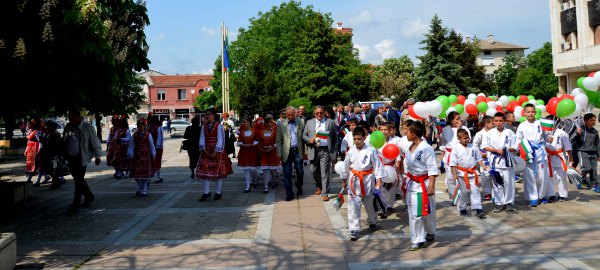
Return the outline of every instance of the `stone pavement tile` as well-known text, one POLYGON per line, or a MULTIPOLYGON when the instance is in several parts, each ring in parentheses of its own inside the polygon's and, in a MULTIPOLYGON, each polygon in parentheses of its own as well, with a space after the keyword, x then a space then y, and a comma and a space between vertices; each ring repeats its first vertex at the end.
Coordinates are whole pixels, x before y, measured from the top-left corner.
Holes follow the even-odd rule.
POLYGON ((502 244, 498 245, 479 246, 471 245, 464 245, 456 248, 456 250, 462 254, 464 258, 468 258, 495 257, 509 256, 520 255, 540 255, 540 252, 532 248, 526 244, 502 244))
POLYGON ((600 269, 600 260, 596 259, 582 259, 578 260, 585 264, 589 266, 593 269, 600 269))
POLYGON ((151 188, 149 191, 149 196, 144 198, 136 196, 135 191, 136 191, 135 187, 131 187, 131 192, 127 193, 107 193, 95 192, 95 199, 93 204, 93 208, 98 209, 113 209, 136 208, 146 208, 148 207, 165 196, 167 194, 164 192, 153 192, 151 188))
POLYGON ((339 249, 337 250, 315 251, 310 249, 306 253, 307 262, 309 265, 318 264, 324 265, 326 264, 343 265, 347 264, 343 251, 339 249))
POLYGON ((338 270, 348 270, 350 269, 348 265, 346 263, 334 264, 312 264, 312 263, 307 265, 308 269, 315 270, 335 269, 338 270))
POLYGON ((548 239, 548 241, 537 243, 525 243, 529 246, 539 252, 545 254, 560 254, 564 253, 581 254, 598 254, 597 250, 600 250, 600 243, 596 241, 588 241, 584 240, 578 241, 557 241, 553 239, 548 239))
POLYGON ((85 263, 82 269, 91 268, 106 268, 129 269, 176 268, 220 267, 231 267, 253 265, 260 265, 265 263, 265 259, 261 258, 238 256, 232 256, 226 259, 219 256, 215 253, 209 253, 198 254, 191 256, 187 254, 171 254, 168 259, 161 255, 143 256, 102 256, 96 257, 85 263))
POLYGON ((246 244, 240 244, 236 243, 228 244, 206 244, 172 244, 138 245, 112 245, 107 247, 99 253, 99 256, 112 256, 116 257, 123 256, 131 256, 176 255, 189 255, 212 254, 221 254, 233 255, 232 253, 246 250, 250 250, 258 252, 266 252, 268 247, 266 245, 246 244))
POLYGON ((600 239, 597 230, 591 229, 586 230, 559 231, 549 231, 531 232, 516 234, 512 236, 526 243, 534 243, 550 241, 560 241, 564 242, 577 241, 587 241, 598 242, 600 239))
POLYGON ((264 201, 264 194, 255 192, 246 193, 238 192, 239 193, 224 192, 221 200, 215 201, 213 199, 215 194, 213 189, 211 192, 212 197, 204 202, 199 202, 198 200, 201 196, 203 192, 189 192, 182 198, 171 207, 176 208, 183 208, 208 207, 212 208, 229 207, 243 207, 262 206, 264 201))
MULTIPOLYGON (((267 255, 267 264, 284 265, 303 265, 307 263, 305 251, 296 251, 290 252, 281 250, 273 251, 270 249, 267 255)), ((272 268, 268 267, 271 269, 275 269, 277 268, 272 268)))
POLYGON ((89 256, 82 256, 64 255, 66 256, 58 255, 33 255, 31 256, 19 256, 17 259, 16 269, 43 269, 64 267, 65 268, 75 268, 75 267, 89 258, 89 256))
POLYGON ((382 250, 370 249, 362 249, 344 250, 344 257, 348 263, 359 263, 374 262, 391 261, 414 260, 424 260, 425 256, 421 252, 417 251, 413 252, 409 252, 408 249, 395 249, 383 251, 382 250))
POLYGON ((37 242, 18 242, 17 249, 17 253, 19 256, 23 256, 27 257, 32 256, 77 256, 92 255, 97 253, 101 251, 106 246, 103 244, 94 244, 84 243, 76 244, 78 243, 70 244, 60 244, 37 242))

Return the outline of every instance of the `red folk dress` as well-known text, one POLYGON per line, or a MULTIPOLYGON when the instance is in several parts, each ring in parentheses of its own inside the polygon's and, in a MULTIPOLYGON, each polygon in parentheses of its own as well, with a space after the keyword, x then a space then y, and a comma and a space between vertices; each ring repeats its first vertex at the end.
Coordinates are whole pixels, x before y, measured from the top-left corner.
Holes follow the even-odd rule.
POLYGON ((258 139, 257 132, 253 130, 241 130, 238 139, 238 144, 252 144, 252 147, 241 147, 240 145, 240 150, 238 152, 238 167, 245 170, 248 169, 256 169, 258 164, 258 160, 259 156, 258 157, 257 143, 258 139))
POLYGON ((107 166, 112 166, 112 161, 114 157, 115 145, 114 140, 113 142, 114 135, 117 129, 114 125, 113 127, 110 128, 107 143, 108 144, 106 152, 106 160, 107 166))
POLYGON ((144 179, 149 180, 154 173, 152 165, 151 144, 149 136, 150 132, 141 132, 139 131, 134 134, 133 138, 133 142, 134 146, 133 157, 131 161, 131 165, 130 178, 139 179, 144 179))
POLYGON ((211 152, 216 151, 216 158, 214 159, 201 155, 195 172, 197 179, 215 181, 225 179, 228 175, 233 173, 231 162, 227 156, 224 146, 225 146, 225 139, 223 127, 217 122, 213 121, 212 123, 204 123, 202 126, 200 142, 200 149, 205 151, 207 156, 211 152))
POLYGON ((28 142, 24 154, 26 157, 26 174, 36 174, 38 169, 37 166, 37 158, 40 148, 40 144, 36 135, 41 131, 34 130, 27 136, 28 142))
POLYGON ((155 157, 153 161, 153 168, 154 172, 158 172, 161 168, 163 152, 162 131, 162 127, 157 125, 153 126, 152 125, 149 129, 151 134, 154 141, 154 144, 156 148, 156 153, 155 157), (159 139, 161 140, 159 143, 159 139))
POLYGON ((120 170, 125 171, 129 171, 129 161, 127 158, 127 153, 129 142, 124 142, 121 140, 127 138, 128 128, 118 128, 115 133, 113 140, 111 144, 114 144, 114 155, 111 164, 114 168, 120 170))
POLYGON ((260 169, 264 169, 275 170, 280 168, 281 162, 280 158, 277 156, 277 152, 275 148, 275 143, 277 132, 277 126, 274 124, 272 124, 273 130, 264 129, 260 137, 259 142, 259 147, 266 149, 270 148, 274 150, 267 152, 263 152, 259 151, 259 156, 260 164, 259 162, 260 169))

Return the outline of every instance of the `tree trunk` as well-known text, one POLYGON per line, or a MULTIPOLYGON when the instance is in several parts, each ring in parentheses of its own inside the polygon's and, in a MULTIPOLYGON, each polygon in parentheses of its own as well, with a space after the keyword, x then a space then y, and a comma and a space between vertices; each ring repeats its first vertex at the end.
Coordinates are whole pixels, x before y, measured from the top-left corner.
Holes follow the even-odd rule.
POLYGON ((8 114, 4 116, 5 126, 5 132, 4 139, 7 140, 12 140, 14 133, 14 123, 15 119, 13 115, 9 114, 8 114))
POLYGON ((95 114, 96 125, 96 129, 97 135, 100 141, 102 142, 102 122, 101 124, 102 116, 98 113, 95 114))

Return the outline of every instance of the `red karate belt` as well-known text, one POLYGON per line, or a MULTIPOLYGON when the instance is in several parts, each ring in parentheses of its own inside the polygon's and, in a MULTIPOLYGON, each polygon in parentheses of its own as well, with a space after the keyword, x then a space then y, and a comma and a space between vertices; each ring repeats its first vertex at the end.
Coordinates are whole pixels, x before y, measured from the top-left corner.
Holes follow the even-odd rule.
POLYGON ((449 167, 450 162, 450 158, 452 150, 452 148, 446 148, 445 150, 448 154, 446 162, 446 166, 447 164, 449 167))
POLYGON ((425 182, 428 178, 428 175, 415 176, 408 172, 407 177, 411 180, 421 184, 422 192, 422 216, 426 216, 430 213, 427 189, 425 186, 425 182))
MULTIPOLYGON (((373 170, 373 168, 370 169, 365 171, 360 171, 352 169, 351 170, 351 171, 353 175, 358 177, 359 179, 359 183, 362 197, 366 196, 365 193, 366 193, 364 183, 364 176, 367 175, 372 174, 373 170)), ((350 187, 355 195, 356 195, 356 190, 354 185, 354 181, 350 181, 350 187)))
POLYGON ((546 147, 546 150, 548 154, 548 165, 550 177, 553 177, 553 171, 551 159, 552 156, 558 156, 561 161, 563 169, 566 173, 567 170, 567 167, 565 162, 561 154, 562 153, 565 151, 562 149, 560 149, 556 151, 551 150, 546 147))
POLYGON ((457 169, 464 172, 465 184, 467 189, 470 190, 470 184, 469 177, 469 173, 474 174, 475 182, 476 187, 479 183, 478 180, 478 176, 476 172, 476 168, 478 167, 474 166, 473 168, 466 168, 456 165, 457 169))

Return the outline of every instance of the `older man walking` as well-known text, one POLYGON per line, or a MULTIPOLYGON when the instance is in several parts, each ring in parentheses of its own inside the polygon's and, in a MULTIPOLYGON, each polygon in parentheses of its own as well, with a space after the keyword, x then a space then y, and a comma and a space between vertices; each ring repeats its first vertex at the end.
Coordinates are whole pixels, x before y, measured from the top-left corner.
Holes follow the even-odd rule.
POLYGON ((315 118, 311 119, 305 123, 304 131, 302 137, 306 145, 308 145, 308 158, 311 163, 313 171, 313 175, 316 182, 316 195, 321 195, 323 201, 329 201, 329 185, 331 176, 332 158, 335 154, 337 138, 337 134, 334 121, 325 117, 325 110, 323 106, 317 105, 314 110, 314 114, 315 118))
POLYGON ((280 157, 283 165, 284 185, 286 192, 286 201, 290 201, 293 200, 294 196, 291 179, 292 175, 292 165, 296 171, 296 180, 295 184, 298 196, 303 195, 303 180, 304 174, 302 161, 304 154, 304 146, 302 138, 302 134, 304 126, 303 121, 298 117, 296 117, 296 109, 292 107, 288 107, 285 111, 286 117, 277 123, 276 147, 278 156, 280 157))

